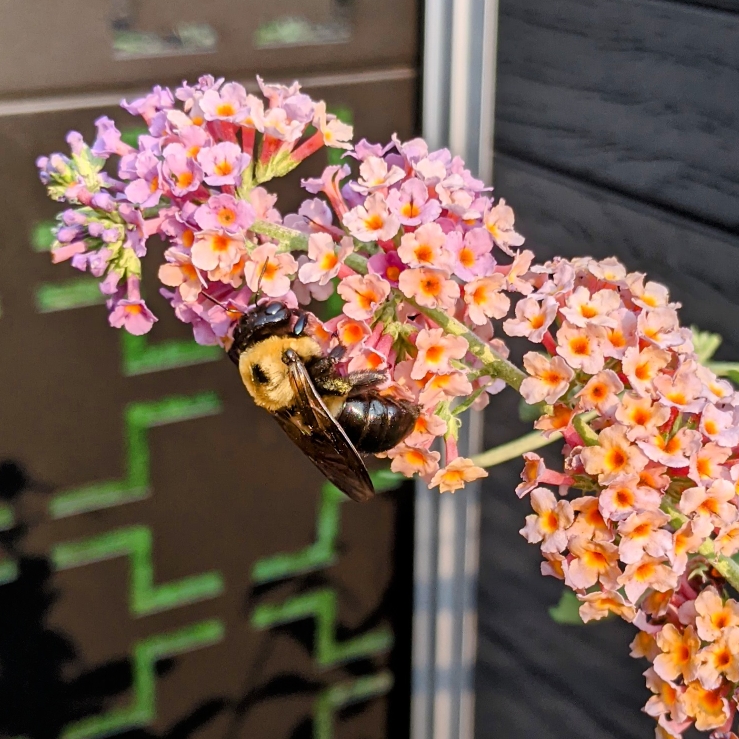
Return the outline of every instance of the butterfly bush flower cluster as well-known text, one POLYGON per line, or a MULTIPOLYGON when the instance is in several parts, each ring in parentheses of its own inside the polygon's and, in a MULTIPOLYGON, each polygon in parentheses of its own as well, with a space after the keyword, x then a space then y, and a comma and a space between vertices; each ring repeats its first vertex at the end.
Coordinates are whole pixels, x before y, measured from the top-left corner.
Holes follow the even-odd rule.
POLYGON ((728 737, 739 698, 739 603, 730 597, 724 577, 734 562, 715 563, 716 554, 728 559, 739 551, 739 393, 698 362, 690 330, 679 326, 677 308, 664 287, 626 269, 613 258, 598 262, 588 258, 569 261, 558 259, 531 270, 527 276, 533 291, 516 305, 515 317, 503 322, 508 335, 525 336, 542 347, 523 356, 527 375, 520 388, 526 402, 546 404, 546 411, 535 425, 548 435, 559 429, 565 439, 563 472, 548 470, 539 455, 528 452, 518 496, 530 495, 533 511, 521 532, 529 542, 540 544, 543 556, 542 573, 559 578, 578 595, 582 620, 588 621, 616 613, 642 630, 632 646, 633 654, 651 660, 646 683, 654 693, 644 709, 658 720, 659 737, 679 737, 691 725, 728 737))
POLYGON ((454 316, 476 341, 506 356, 506 346, 493 336, 492 320, 508 315, 511 293, 528 294, 533 288, 522 278, 534 258, 530 251, 518 251, 524 240, 514 229, 514 213, 504 200, 495 201, 458 158, 445 149, 431 152, 421 138, 404 143, 394 137, 390 144, 350 143, 352 130, 303 93, 297 83, 289 87, 258 82, 263 96, 249 95, 241 85, 203 76, 193 87, 185 83, 173 92, 156 86, 149 95, 122 106, 145 121, 149 132, 138 138, 138 149, 126 144, 112 120, 104 116, 97 121, 97 138, 89 147, 76 132, 69 135, 71 158, 58 153, 37 162, 51 197, 73 206, 61 213, 51 257, 101 278, 100 289, 109 296, 110 324, 140 335, 157 320, 141 296, 141 261, 154 234, 168 243, 158 275, 178 319, 191 324, 198 343, 230 346, 234 327, 253 299, 279 299, 293 307, 338 294, 343 302, 342 314, 326 322, 311 320, 311 332, 326 350, 344 346, 343 371, 384 370, 389 378, 383 391, 420 404, 422 411, 412 435, 388 454, 393 471, 419 475, 442 491, 454 491, 487 473, 457 453, 458 417, 467 406, 483 407, 489 395, 505 387, 471 351, 468 338, 448 334, 432 315, 454 316), (309 196, 296 213, 282 217, 264 183, 289 172, 322 145, 346 149, 342 164, 327 167, 320 177, 301 181, 309 196))
POLYGON ((308 330, 326 352, 343 347, 340 371, 381 370, 388 376, 380 391, 415 403, 422 409, 411 435, 387 454, 394 472, 419 476, 441 492, 454 491, 488 473, 456 449, 462 411, 482 407, 508 383, 542 413, 535 426, 545 435, 562 434, 565 442, 563 471, 548 469, 539 455, 527 452, 518 496, 529 495, 533 510, 521 534, 542 547, 543 573, 559 578, 577 594, 585 622, 615 613, 639 627, 632 654, 651 660, 646 682, 654 694, 644 709, 657 719, 660 738, 678 737, 691 725, 729 738, 739 683, 739 603, 730 597, 729 584, 739 587, 739 565, 730 558, 739 551, 739 395, 698 361, 690 330, 681 327, 666 289, 612 260, 558 259, 539 266, 515 229, 513 211, 446 149, 431 152, 423 140, 351 144, 352 130, 298 87, 259 83, 260 97, 240 85, 206 76, 173 91, 162 87, 122 107, 145 120, 148 130, 132 148, 107 116, 97 120, 97 137, 90 147, 77 132, 68 135, 71 155, 54 154, 37 162, 51 197, 70 206, 60 214, 51 257, 97 276, 108 303, 110 324, 138 335, 149 331, 156 319, 141 296, 141 260, 155 235, 167 244, 158 275, 177 318, 192 326, 196 342, 230 347, 236 323, 255 301, 277 299, 294 308, 339 296, 340 314, 321 320, 310 313, 308 330), (308 195, 296 213, 282 216, 265 184, 286 174, 322 146, 344 149, 341 162, 300 183, 308 195), (524 373, 510 363, 500 330, 509 337, 525 337, 537 348, 523 356, 524 373))

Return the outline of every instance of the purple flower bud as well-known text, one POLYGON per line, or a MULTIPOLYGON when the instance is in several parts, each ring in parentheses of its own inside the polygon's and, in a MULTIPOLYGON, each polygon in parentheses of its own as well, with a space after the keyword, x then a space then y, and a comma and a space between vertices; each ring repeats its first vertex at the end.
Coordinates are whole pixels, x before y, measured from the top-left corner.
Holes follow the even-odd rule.
POLYGON ((70 131, 67 135, 66 140, 70 147, 73 155, 79 155, 83 153, 86 147, 86 145, 82 136, 78 131, 70 131))

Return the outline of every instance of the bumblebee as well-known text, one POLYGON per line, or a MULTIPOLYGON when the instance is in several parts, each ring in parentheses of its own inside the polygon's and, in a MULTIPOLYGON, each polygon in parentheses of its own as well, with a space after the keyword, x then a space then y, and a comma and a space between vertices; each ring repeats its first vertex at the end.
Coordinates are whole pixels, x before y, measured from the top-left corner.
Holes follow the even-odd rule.
POLYGON ((326 355, 316 341, 306 333, 307 314, 289 308, 282 302, 274 301, 259 306, 243 315, 234 330, 233 342, 227 354, 238 367, 243 383, 256 404, 271 413, 293 441, 331 482, 354 500, 364 502, 374 496, 374 488, 360 454, 385 452, 399 443, 412 431, 420 410, 415 404, 381 394, 376 388, 387 379, 384 372, 360 371, 343 376, 336 370, 343 353, 343 347, 338 347, 326 355))

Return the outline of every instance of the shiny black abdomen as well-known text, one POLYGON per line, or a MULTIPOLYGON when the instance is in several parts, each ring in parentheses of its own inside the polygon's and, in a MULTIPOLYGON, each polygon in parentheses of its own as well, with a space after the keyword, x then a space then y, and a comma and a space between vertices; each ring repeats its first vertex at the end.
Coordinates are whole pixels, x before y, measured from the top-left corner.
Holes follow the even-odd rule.
POLYGON ((363 453, 376 453, 386 451, 400 443, 412 430, 418 414, 418 408, 410 403, 380 395, 373 391, 348 398, 336 421, 342 426, 357 450, 363 453))

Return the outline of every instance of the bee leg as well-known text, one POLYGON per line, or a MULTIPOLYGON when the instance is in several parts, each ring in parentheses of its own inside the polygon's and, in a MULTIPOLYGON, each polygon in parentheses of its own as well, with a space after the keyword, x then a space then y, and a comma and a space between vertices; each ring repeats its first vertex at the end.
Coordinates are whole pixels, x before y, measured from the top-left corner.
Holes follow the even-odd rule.
POLYGON ((342 377, 336 370, 336 359, 329 355, 314 359, 305 365, 313 382, 320 394, 325 395, 335 395, 339 396, 348 394, 352 386, 347 378, 342 377))
POLYGON ((292 331, 295 336, 301 336, 304 332, 307 325, 308 320, 308 316, 305 312, 298 310, 294 310, 292 314, 296 316, 296 321, 293 327, 292 331))
POLYGON ((383 383, 387 380, 387 375, 384 371, 360 370, 349 374, 345 379, 351 385, 350 396, 360 394, 367 390, 383 383))

